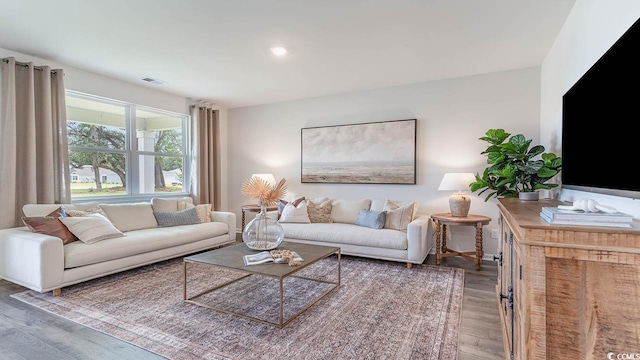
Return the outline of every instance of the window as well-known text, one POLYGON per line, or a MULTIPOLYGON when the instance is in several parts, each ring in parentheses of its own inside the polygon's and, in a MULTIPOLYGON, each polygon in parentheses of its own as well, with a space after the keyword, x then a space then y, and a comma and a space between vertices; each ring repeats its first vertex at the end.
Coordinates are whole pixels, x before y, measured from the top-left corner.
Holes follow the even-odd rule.
POLYGON ((184 193, 187 186, 183 174, 188 173, 187 168, 189 161, 187 146, 189 142, 188 115, 175 113, 68 91, 66 94, 67 124, 72 180, 71 188, 72 198, 104 196, 133 196, 164 193, 184 193))

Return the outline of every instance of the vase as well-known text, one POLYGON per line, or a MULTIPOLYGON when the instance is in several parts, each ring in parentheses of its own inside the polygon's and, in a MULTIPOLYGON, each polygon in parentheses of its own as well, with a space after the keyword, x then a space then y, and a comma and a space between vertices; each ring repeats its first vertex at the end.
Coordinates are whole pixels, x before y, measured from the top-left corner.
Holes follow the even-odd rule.
POLYGON ((519 192, 519 196, 518 194, 520 200, 532 201, 536 201, 539 200, 539 193, 536 191, 532 191, 534 192, 519 192))
POLYGON ((261 205, 260 212, 245 227, 242 235, 243 241, 248 248, 255 250, 271 250, 276 248, 281 244, 284 239, 284 228, 275 220, 267 215, 267 205, 261 205))

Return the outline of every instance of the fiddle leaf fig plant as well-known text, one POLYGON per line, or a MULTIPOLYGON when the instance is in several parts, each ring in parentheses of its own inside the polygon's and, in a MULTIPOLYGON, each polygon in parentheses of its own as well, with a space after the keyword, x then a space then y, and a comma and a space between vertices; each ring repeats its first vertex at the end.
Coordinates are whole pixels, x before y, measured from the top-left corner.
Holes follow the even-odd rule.
POLYGON ((487 164, 491 165, 485 169, 482 175, 476 173, 476 181, 470 184, 470 190, 474 192, 479 191, 479 195, 489 191, 484 201, 487 201, 493 197, 502 197, 509 198, 518 197, 520 192, 530 192, 542 189, 551 189, 559 185, 547 182, 561 171, 562 159, 553 153, 545 153, 545 148, 541 145, 531 146, 532 141, 521 134, 512 136, 503 129, 490 129, 479 139, 490 144, 481 154, 487 155, 487 164))

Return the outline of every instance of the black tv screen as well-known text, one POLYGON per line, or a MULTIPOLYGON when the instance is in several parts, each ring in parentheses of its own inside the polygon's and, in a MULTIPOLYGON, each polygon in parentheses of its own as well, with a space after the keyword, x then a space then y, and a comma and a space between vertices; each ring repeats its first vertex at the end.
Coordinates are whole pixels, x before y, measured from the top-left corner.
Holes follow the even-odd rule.
POLYGON ((563 163, 561 173, 562 188, 601 193, 611 195, 635 198, 640 198, 640 178, 636 175, 640 165, 640 135, 638 131, 640 118, 640 20, 637 20, 613 45, 563 96, 562 121, 562 153, 563 163))

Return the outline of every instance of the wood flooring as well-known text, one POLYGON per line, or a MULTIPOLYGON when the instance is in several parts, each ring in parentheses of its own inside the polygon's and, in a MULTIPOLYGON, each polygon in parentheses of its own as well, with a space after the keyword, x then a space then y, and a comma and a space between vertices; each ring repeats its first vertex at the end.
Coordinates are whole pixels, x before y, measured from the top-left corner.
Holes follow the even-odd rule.
MULTIPOLYGON (((0 279, 0 359, 58 360, 71 359, 105 359, 132 360, 162 359, 164 358, 130 344, 23 303, 10 297, 11 294, 27 290, 22 287, 0 279)), ((495 291, 497 267, 495 262, 485 262, 480 271, 476 271, 474 263, 465 259, 449 257, 443 260, 442 265, 465 269, 465 282, 461 326, 459 337, 459 360, 504 359, 502 338, 495 291)), ((430 255, 424 263, 435 264, 434 256, 430 255)))

